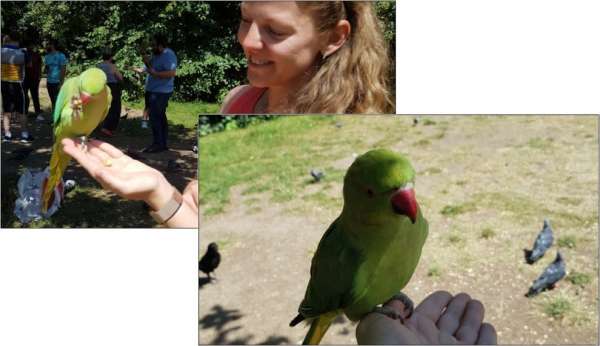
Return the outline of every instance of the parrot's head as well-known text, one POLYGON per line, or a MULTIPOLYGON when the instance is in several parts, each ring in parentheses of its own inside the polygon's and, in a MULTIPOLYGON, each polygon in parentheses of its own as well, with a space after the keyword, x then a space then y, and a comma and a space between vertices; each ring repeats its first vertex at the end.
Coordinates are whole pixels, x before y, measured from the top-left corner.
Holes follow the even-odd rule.
POLYGON ((346 173, 344 184, 344 208, 346 212, 354 214, 369 223, 374 220, 384 222, 401 217, 409 220, 414 224, 417 218, 418 206, 415 195, 415 171, 407 158, 389 150, 383 149, 375 149, 357 157, 346 173))
POLYGON ((107 80, 106 74, 102 70, 98 68, 90 68, 83 72, 80 76, 80 83, 79 87, 80 97, 82 104, 84 105, 90 102, 94 97, 102 92, 105 88, 107 80))

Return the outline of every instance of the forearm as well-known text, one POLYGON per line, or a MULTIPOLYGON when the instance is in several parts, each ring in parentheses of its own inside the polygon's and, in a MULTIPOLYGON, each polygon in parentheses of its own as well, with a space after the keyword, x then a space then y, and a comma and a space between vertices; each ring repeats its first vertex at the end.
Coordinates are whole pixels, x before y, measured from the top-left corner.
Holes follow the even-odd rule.
POLYGON ((153 69, 149 69, 148 72, 149 73, 153 76, 157 78, 164 79, 168 79, 176 76, 176 72, 175 70, 167 71, 156 71, 153 69))

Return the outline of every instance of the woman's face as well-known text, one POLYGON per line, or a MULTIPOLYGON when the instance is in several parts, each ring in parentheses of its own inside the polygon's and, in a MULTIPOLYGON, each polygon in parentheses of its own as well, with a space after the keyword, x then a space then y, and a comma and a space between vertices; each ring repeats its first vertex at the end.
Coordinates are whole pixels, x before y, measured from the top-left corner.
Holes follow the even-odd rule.
POLYGON ((258 87, 290 87, 304 80, 303 76, 313 65, 323 44, 310 16, 299 8, 296 2, 244 2, 241 6, 242 17, 237 36, 248 61, 247 77, 252 85, 258 87))

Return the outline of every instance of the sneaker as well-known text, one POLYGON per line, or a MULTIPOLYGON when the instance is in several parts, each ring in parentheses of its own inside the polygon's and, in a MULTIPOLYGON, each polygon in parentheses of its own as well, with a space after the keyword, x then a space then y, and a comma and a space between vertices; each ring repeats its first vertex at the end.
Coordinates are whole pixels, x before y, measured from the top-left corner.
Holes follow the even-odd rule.
POLYGON ((159 146, 154 144, 147 147, 142 150, 143 153, 157 153, 168 150, 168 148, 159 146))
POLYGON ((1 141, 6 142, 12 141, 12 136, 10 135, 4 135, 3 138, 4 139, 1 141))
POLYGON ((21 135, 21 137, 20 142, 25 143, 31 142, 35 139, 29 134, 28 134, 25 136, 21 135))
POLYGON ((148 121, 146 120, 142 120, 141 127, 141 128, 146 129, 150 126, 148 126, 148 121))
POLYGON ((40 114, 36 117, 36 121, 40 122, 44 122, 45 120, 45 118, 40 114))
POLYGON ((114 135, 115 134, 111 131, 107 129, 103 128, 100 131, 103 136, 106 137, 113 137, 114 135))

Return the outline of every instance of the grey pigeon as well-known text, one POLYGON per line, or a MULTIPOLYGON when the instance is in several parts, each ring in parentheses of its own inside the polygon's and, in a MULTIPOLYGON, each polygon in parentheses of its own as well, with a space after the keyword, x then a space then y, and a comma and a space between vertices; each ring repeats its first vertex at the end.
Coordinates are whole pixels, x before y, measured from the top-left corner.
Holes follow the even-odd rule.
POLYGON ((556 258, 549 266, 545 268, 541 275, 534 281, 528 292, 525 296, 528 297, 532 297, 536 295, 545 290, 554 288, 556 283, 563 278, 566 274, 565 263, 560 253, 561 252, 557 252, 556 258))
POLYGON ((215 271, 214 270, 218 267, 220 263, 221 257, 220 253, 218 251, 218 247, 216 243, 211 242, 208 246, 206 253, 202 257, 199 262, 199 270, 206 274, 210 280, 210 273, 215 271))
POLYGON ((325 175, 324 172, 316 169, 312 169, 310 172, 310 174, 313 178, 315 182, 319 182, 325 175))
POLYGON ((542 229, 539 233, 536 239, 532 250, 524 249, 525 255, 525 259, 528 264, 533 264, 543 256, 547 250, 553 243, 553 232, 548 219, 544 219, 544 224, 542 229))

